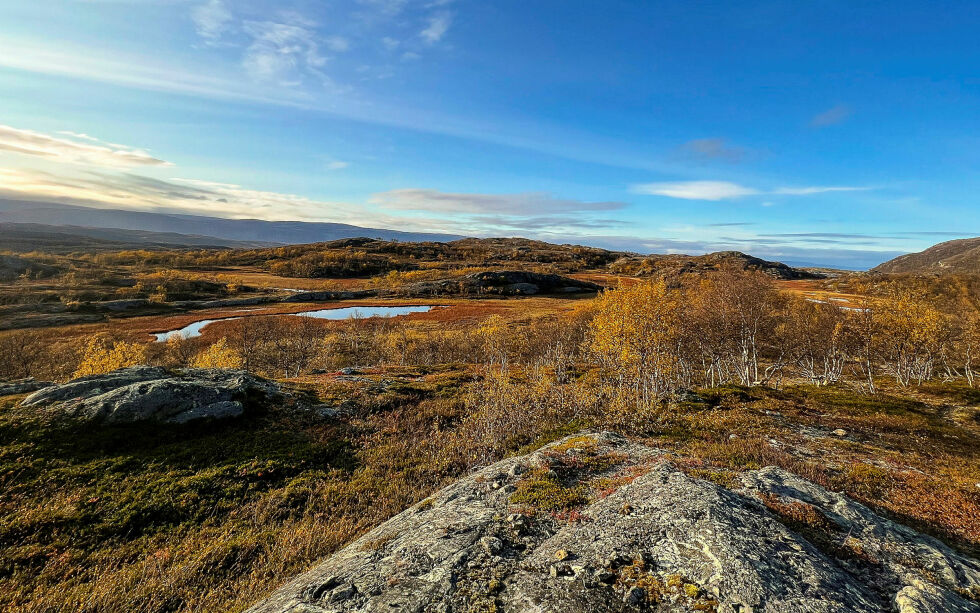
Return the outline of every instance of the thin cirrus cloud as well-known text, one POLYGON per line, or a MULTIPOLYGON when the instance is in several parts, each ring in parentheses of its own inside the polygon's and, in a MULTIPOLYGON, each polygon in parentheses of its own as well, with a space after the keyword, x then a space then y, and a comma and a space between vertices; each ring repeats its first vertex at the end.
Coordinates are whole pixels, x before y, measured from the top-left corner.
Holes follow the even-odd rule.
POLYGON ((203 4, 193 7, 190 14, 197 33, 207 45, 218 45, 222 38, 229 30, 234 17, 230 10, 223 0, 209 0, 203 4))
POLYGON ((306 77, 315 77, 319 80, 326 82, 330 81, 323 71, 329 59, 321 52, 321 46, 312 24, 301 20, 294 20, 286 23, 267 21, 249 21, 244 23, 243 29, 252 39, 242 58, 242 65, 248 74, 257 81, 273 81, 284 86, 293 86, 301 84, 306 77))
POLYGON ((853 110, 848 105, 839 104, 817 114, 811 118, 810 125, 813 127, 823 127, 838 124, 844 122, 853 114, 853 110))
POLYGON ((111 167, 158 166, 172 166, 169 162, 155 157, 144 151, 118 144, 106 143, 88 135, 65 132, 58 133, 72 138, 63 138, 29 130, 0 125, 0 150, 12 152, 24 155, 40 157, 55 161, 111 167))
POLYGON ((726 181, 689 181, 685 182, 659 182, 638 184, 631 186, 631 192, 639 194, 660 196, 688 200, 699 200, 714 201, 729 200, 758 195, 779 195, 800 196, 834 192, 847 192, 868 190, 873 188, 856 186, 824 186, 780 187, 770 190, 762 190, 726 181))
POLYGON ((745 148, 733 145, 723 138, 702 138, 688 141, 679 147, 675 153, 675 157, 685 160, 708 162, 717 161, 732 163, 739 163, 745 159, 747 152, 745 148))
POLYGON ((613 201, 593 202, 557 198, 546 193, 535 192, 507 194, 451 193, 432 189, 410 188, 389 191, 373 195, 370 202, 387 209, 424 211, 444 213, 526 215, 530 212, 541 213, 558 213, 574 211, 606 211, 622 209, 627 204, 613 201))
POLYGON ((427 25, 420 33, 421 38, 428 44, 433 44, 439 42, 449 30, 452 20, 451 13, 443 11, 435 14, 430 17, 427 25))
MULTIPOLYGON (((447 9, 452 0, 360 0, 358 10, 346 13, 341 6, 326 26, 309 11, 286 10, 272 1, 264 6, 235 4, 229 0, 206 0, 191 7, 189 15, 195 31, 204 46, 214 48, 237 49, 242 69, 253 81, 295 88, 312 81, 343 89, 337 82, 344 69, 327 71, 328 64, 340 54, 344 54, 354 47, 377 47, 380 39, 382 49, 389 51, 404 44, 416 49, 402 52, 402 56, 421 57, 420 51, 435 46, 445 38, 453 23, 453 13, 447 9)), ((385 75, 390 69, 388 57, 377 66, 359 59, 358 71, 365 74, 373 70, 385 75)))

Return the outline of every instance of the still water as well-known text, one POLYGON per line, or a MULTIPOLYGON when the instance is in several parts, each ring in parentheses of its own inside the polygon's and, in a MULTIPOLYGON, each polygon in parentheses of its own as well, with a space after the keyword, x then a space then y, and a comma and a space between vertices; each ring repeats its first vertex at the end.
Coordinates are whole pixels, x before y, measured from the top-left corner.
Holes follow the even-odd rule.
MULTIPOLYGON (((290 314, 286 315, 332 320, 342 320, 350 318, 393 317, 422 312, 427 312, 433 309, 433 305, 414 305, 412 306, 363 306, 326 309, 290 314)), ((227 317, 229 318, 207 319, 194 322, 181 328, 153 334, 158 342, 165 341, 172 335, 180 335, 186 338, 191 338, 200 336, 204 327, 216 321, 222 321, 240 319, 240 317, 227 317)))

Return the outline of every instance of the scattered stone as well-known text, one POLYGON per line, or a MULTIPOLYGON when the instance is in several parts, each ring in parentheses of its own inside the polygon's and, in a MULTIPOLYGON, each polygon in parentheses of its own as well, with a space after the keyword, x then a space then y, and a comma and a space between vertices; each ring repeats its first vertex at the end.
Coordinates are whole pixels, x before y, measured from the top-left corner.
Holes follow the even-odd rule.
POLYGON ((555 559, 559 561, 565 561, 570 559, 571 555, 566 549, 560 549, 555 552, 555 559))
POLYGON ((640 587, 631 587, 625 596, 624 599, 627 604, 639 608, 647 599, 647 591, 640 587))
POLYGON ((833 432, 834 435, 842 437, 847 435, 845 434, 847 434, 846 430, 842 429, 835 429, 833 432))
POLYGON ((502 541, 498 538, 490 536, 481 538, 481 544, 486 552, 493 555, 498 553, 503 549, 504 545, 502 541))

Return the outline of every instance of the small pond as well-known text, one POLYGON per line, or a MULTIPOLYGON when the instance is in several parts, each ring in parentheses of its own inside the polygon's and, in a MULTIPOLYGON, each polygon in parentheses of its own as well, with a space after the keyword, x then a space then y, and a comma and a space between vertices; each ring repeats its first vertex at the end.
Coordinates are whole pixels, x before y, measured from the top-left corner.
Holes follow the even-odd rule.
MULTIPOLYGON (((432 309, 433 305, 413 305, 411 306, 362 306, 324 309, 283 315, 306 317, 331 320, 344 320, 350 318, 393 317, 414 313, 427 312, 432 309)), ((204 327, 216 321, 224 321, 238 319, 241 317, 226 317, 228 318, 206 319, 194 322, 178 329, 153 334, 158 342, 166 341, 170 336, 179 335, 185 338, 191 338, 200 336, 204 327)), ((270 316, 268 315, 255 315, 259 316, 270 316)))

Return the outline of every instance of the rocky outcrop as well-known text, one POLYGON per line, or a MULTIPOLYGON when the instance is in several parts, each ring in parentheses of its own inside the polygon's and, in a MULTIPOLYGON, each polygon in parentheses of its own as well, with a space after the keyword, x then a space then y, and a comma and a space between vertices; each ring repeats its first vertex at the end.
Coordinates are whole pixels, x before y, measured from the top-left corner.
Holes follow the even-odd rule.
POLYGON ((107 374, 80 378, 67 383, 46 388, 29 396, 22 402, 22 406, 43 407, 79 421, 106 423, 126 423, 148 421, 171 423, 183 423, 197 419, 234 417, 242 415, 250 399, 276 396, 280 392, 275 384, 253 376, 243 371, 215 369, 187 369, 179 373, 172 373, 161 367, 133 367, 118 370, 107 374))
POLYGON ((697 256, 673 254, 638 256, 634 255, 626 256, 610 264, 609 269, 612 273, 659 278, 674 281, 686 276, 700 276, 725 269, 747 271, 760 271, 776 279, 783 280, 817 279, 825 278, 825 274, 812 270, 794 268, 780 262, 768 261, 737 251, 723 251, 697 256))
POLYGON ((431 612, 471 611, 598 612, 646 611, 793 612, 980 612, 980 562, 957 553, 938 541, 885 519, 864 506, 775 467, 748 472, 729 489, 687 476, 658 451, 606 433, 569 438, 527 456, 507 459, 474 473, 389 520, 251 608, 251 613, 370 611, 431 612))
POLYGON ((499 295, 510 296, 564 293, 597 292, 603 288, 599 285, 556 274, 549 274, 520 271, 486 271, 468 274, 458 278, 421 282, 407 285, 397 290, 398 294, 410 296, 470 295, 499 295))
POLYGON ((339 300, 349 300, 376 297, 379 293, 375 290, 361 290, 357 291, 302 291, 292 293, 279 301, 287 303, 304 302, 321 302, 339 300))
POLYGON ((32 378, 27 378, 11 381, 0 381, 0 396, 16 395, 34 392, 41 389, 52 386, 53 382, 39 381, 32 378))

